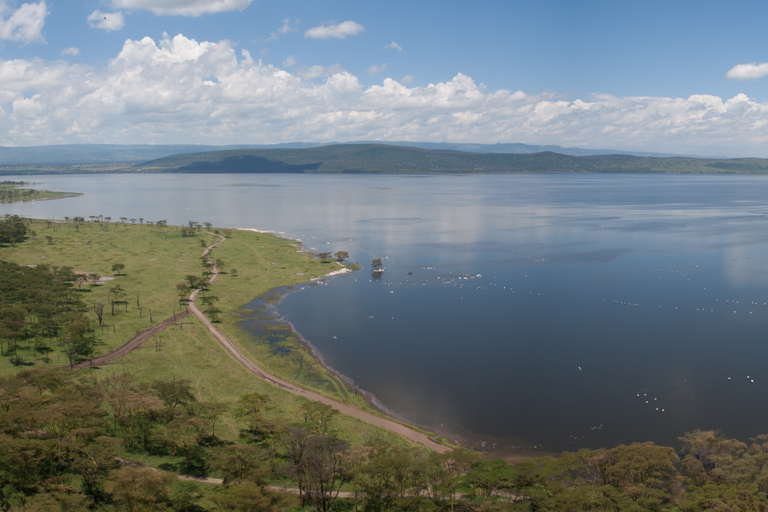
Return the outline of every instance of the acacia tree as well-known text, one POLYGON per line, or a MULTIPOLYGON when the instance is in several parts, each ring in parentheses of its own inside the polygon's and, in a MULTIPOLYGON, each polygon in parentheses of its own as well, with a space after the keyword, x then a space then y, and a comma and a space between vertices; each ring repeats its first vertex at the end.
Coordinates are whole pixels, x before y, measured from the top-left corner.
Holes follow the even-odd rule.
POLYGON ((111 497, 113 501, 129 512, 148 510, 163 510, 170 505, 170 486, 174 479, 173 475, 148 468, 124 467, 118 470, 114 470, 109 473, 109 480, 105 483, 104 488, 111 497))
POLYGON ((218 315, 223 311, 216 305, 220 298, 213 296, 209 296, 201 297, 201 302, 205 305, 206 309, 204 311, 208 313, 211 317, 211 321, 216 322, 218 319, 218 315))
POLYGON ((318 511, 328 511, 337 499, 342 485, 351 480, 352 474, 347 453, 349 446, 348 442, 323 435, 310 437, 307 441, 301 468, 304 473, 307 495, 318 511))
POLYGON ((152 382, 151 387, 156 397, 163 401, 166 407, 170 407, 174 409, 179 405, 185 405, 190 402, 194 402, 195 398, 192 392, 191 380, 187 379, 174 379, 169 381, 165 380, 156 380, 152 382))
POLYGON ((307 401, 300 406, 300 411, 304 418, 304 422, 309 426, 310 430, 316 434, 327 434, 329 430, 331 421, 335 416, 339 414, 339 411, 326 404, 319 402, 311 401, 307 401))
POLYGON ((185 300, 186 298, 187 292, 189 288, 187 284, 188 283, 186 283, 182 281, 176 284, 176 286, 177 292, 179 296, 179 300, 180 302, 185 300))
POLYGON ((265 459, 263 451, 256 446, 250 445, 235 444, 218 448, 214 453, 213 462, 213 467, 221 472, 224 477, 224 484, 227 485, 234 483, 240 484, 248 481, 258 481, 266 474, 266 470, 260 466, 265 459))
POLYGON ((347 251, 338 251, 334 253, 334 255, 338 262, 342 262, 350 257, 347 251))

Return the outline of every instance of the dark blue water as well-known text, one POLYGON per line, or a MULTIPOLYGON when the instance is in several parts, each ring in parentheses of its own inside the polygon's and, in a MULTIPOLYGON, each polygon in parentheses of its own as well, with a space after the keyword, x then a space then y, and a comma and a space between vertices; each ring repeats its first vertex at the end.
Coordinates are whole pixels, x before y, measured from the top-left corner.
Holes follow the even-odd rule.
POLYGON ((298 237, 318 251, 345 250, 366 268, 374 257, 384 258, 387 271, 376 280, 366 270, 288 295, 278 308, 322 354, 327 364, 358 382, 395 413, 418 424, 508 451, 553 451, 651 440, 669 445, 690 429, 721 429, 725 435, 746 439, 768 431, 768 414, 763 406, 768 396, 768 177, 642 176, 298 176, 292 175, 128 176, 38 177, 48 188, 87 192, 84 197, 31 205, 0 206, 0 211, 48 217, 105 215, 167 220, 182 224, 190 220, 232 226, 271 229, 298 237))

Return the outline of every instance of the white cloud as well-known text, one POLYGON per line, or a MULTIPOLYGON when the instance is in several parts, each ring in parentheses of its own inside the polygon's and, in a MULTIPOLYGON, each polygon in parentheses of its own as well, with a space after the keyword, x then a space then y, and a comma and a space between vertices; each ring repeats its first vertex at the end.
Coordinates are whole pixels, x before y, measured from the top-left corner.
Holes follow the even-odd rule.
POLYGON ((301 77, 308 80, 313 80, 321 77, 326 78, 336 74, 347 73, 338 63, 331 66, 324 66, 316 65, 301 69, 297 74, 301 77))
POLYGON ((413 75, 406 75, 401 78, 400 82, 404 84, 408 84, 412 83, 415 79, 415 76, 413 75))
POLYGON ((71 55, 75 56, 79 54, 80 52, 79 48, 75 47, 68 47, 70 48, 66 48, 61 51, 61 55, 71 55))
POLYGON ((143 9, 148 10, 158 15, 174 15, 191 16, 195 17, 204 14, 243 10, 251 4, 253 0, 112 0, 111 3, 115 8, 136 9, 143 9))
POLYGON ((125 24, 123 14, 120 12, 108 13, 104 13, 98 10, 95 10, 89 15, 87 19, 91 27, 101 29, 107 31, 117 31, 123 28, 125 24))
POLYGON ((297 60, 294 55, 290 55, 282 62, 282 67, 286 68, 291 67, 297 64, 297 60))
POLYGON ((735 66, 726 73, 727 78, 741 81, 746 80, 755 80, 768 75, 768 63, 762 63, 760 64, 753 63, 749 64, 740 64, 735 66))
POLYGON ((381 65, 373 65, 367 68, 367 72, 371 75, 375 75, 380 73, 386 70, 388 67, 386 63, 385 63, 381 65))
POLYGON ((363 26, 353 21, 346 21, 341 23, 333 25, 325 25, 312 28, 306 31, 304 35, 309 38, 320 39, 334 38, 343 39, 349 36, 357 35, 364 30, 363 26))
POLYGON ((283 25, 277 30, 282 36, 290 32, 298 30, 298 20, 291 20, 290 18, 286 18, 282 20, 283 25))
POLYGON ((281 36, 289 33, 298 30, 298 26, 299 20, 293 20, 289 18, 282 19, 282 24, 280 28, 275 32, 271 32, 269 37, 266 39, 270 41, 277 40, 281 36))
POLYGON ((0 39, 29 43, 37 41, 44 42, 42 31, 45 19, 48 13, 46 2, 43 0, 36 3, 25 3, 15 10, 11 10, 6 1, 0 1, 0 39))
POLYGON ((392 41, 392 42, 384 46, 385 49, 393 49, 399 52, 402 52, 402 48, 399 44, 394 41, 392 41))
POLYGON ((246 52, 237 53, 230 42, 199 42, 180 35, 155 39, 126 40, 120 52, 102 69, 61 61, 0 60, 0 141, 6 146, 82 142, 247 144, 297 141, 404 140, 469 142, 510 142, 698 154, 768 156, 768 103, 760 103, 742 94, 729 98, 698 94, 687 98, 596 96, 569 101, 552 94, 527 94, 521 91, 489 90, 462 73, 446 81, 416 87, 387 77, 378 85, 364 87, 356 77, 338 66, 314 66, 291 71, 256 60, 246 52))

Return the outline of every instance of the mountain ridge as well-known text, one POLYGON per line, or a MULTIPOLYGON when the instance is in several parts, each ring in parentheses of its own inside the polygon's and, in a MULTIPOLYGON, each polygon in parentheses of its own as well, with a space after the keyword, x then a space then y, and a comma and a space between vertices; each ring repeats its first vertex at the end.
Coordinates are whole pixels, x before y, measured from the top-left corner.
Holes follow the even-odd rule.
POLYGON ((569 148, 553 145, 532 145, 521 143, 499 143, 495 144, 397 141, 393 142, 369 141, 356 141, 347 143, 325 143, 297 142, 267 145, 206 145, 184 144, 157 145, 147 144, 74 144, 27 146, 0 146, 0 166, 23 165, 64 165, 140 163, 172 155, 238 149, 296 149, 313 148, 332 145, 357 145, 378 144, 436 150, 458 151, 476 153, 533 154, 547 151, 574 156, 581 156, 615 154, 658 157, 671 157, 680 155, 644 152, 630 152, 621 150, 569 148))

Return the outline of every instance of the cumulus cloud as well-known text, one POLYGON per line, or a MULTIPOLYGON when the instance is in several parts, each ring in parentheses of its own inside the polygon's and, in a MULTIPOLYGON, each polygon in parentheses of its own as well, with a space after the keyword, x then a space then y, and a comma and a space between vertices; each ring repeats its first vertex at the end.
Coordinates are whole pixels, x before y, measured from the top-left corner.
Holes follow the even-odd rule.
POLYGON ((79 48, 75 47, 68 47, 70 48, 66 48, 61 51, 61 55, 71 55, 75 56, 79 54, 80 52, 79 48))
POLYGON ((101 29, 107 31, 117 31, 123 28, 125 24, 123 14, 120 12, 108 13, 104 13, 98 10, 95 10, 89 15, 87 19, 91 27, 101 29))
POLYGON ((324 25, 312 28, 305 32, 305 37, 316 39, 324 39, 333 38, 344 39, 349 36, 357 35, 364 30, 363 26, 353 21, 345 21, 341 23, 333 25, 324 25))
POLYGON ((243 10, 251 4, 253 0, 112 0, 111 4, 116 8, 135 9, 143 9, 148 10, 158 15, 174 15, 191 16, 195 17, 204 14, 243 10))
POLYGON ((398 52, 402 52, 402 48, 399 44, 394 41, 384 46, 385 49, 393 49, 397 51, 398 52))
POLYGON ((159 39, 126 40, 120 52, 101 69, 59 60, 0 60, 0 128, 4 144, 21 145, 85 142, 247 144, 297 141, 406 140, 472 142, 519 142, 681 153, 768 156, 768 106, 742 94, 729 98, 698 94, 687 98, 595 96, 571 101, 552 94, 529 94, 507 90, 488 90, 469 76, 459 73, 451 79, 418 87, 386 77, 380 84, 365 88, 357 77, 337 66, 314 66, 293 72, 255 59, 246 51, 237 52, 229 42, 198 41, 180 35, 159 39))
POLYGON ((406 75, 401 78, 400 82, 404 84, 409 84, 413 82, 415 80, 415 76, 411 75, 406 75))
POLYGON ((727 78, 741 81, 746 80, 755 80, 768 75, 768 63, 761 63, 759 64, 753 63, 741 64, 735 66, 726 73, 727 78))
POLYGON ((46 2, 43 0, 36 3, 24 3, 18 9, 12 10, 4 0, 0 2, 0 39, 6 40, 17 41, 24 43, 38 42, 44 42, 42 31, 45 19, 48 13, 46 2))

